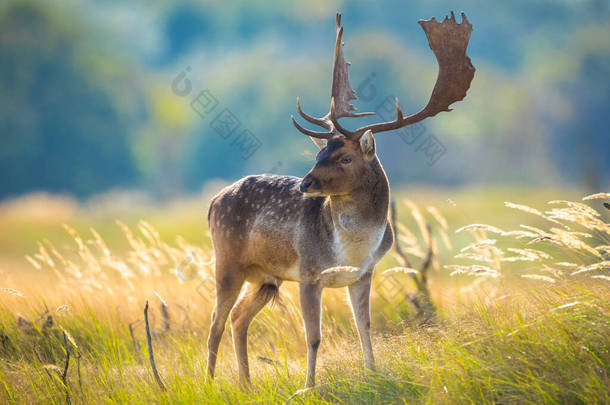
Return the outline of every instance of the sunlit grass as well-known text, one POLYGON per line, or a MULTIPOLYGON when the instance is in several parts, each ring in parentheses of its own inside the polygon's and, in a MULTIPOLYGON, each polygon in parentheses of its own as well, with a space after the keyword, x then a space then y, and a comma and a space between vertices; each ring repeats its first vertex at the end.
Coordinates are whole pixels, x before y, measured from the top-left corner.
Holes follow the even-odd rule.
MULTIPOLYGON (((106 242, 104 231, 97 232, 84 226, 86 215, 76 214, 83 227, 65 227, 60 243, 50 237, 32 245, 19 271, 4 271, 0 293, 0 402, 13 403, 98 403, 275 403, 285 401, 304 385, 306 352, 296 286, 292 282, 282 285, 280 304, 264 309, 251 325, 249 345, 253 382, 251 387, 240 387, 228 327, 220 347, 217 381, 205 382, 206 341, 213 299, 213 263, 209 244, 175 236, 179 232, 159 231, 147 222, 111 223, 113 240, 106 242), (161 391, 154 380, 147 354, 143 311, 146 300, 151 304, 150 315, 156 361, 167 391, 161 391), (170 318, 164 318, 160 307, 165 301, 170 318), (64 378, 67 350, 71 358, 64 378), (184 262, 190 256, 197 267, 184 262), (169 330, 163 330, 163 322, 169 322, 169 330)), ((436 324, 424 327, 417 324, 406 294, 414 288, 406 274, 397 274, 388 288, 388 276, 377 271, 372 298, 372 329, 377 371, 363 370, 359 345, 344 290, 326 290, 323 299, 323 334, 316 389, 291 399, 297 403, 608 403, 610 399, 608 336, 610 329, 609 281, 591 276, 608 274, 605 266, 579 275, 542 273, 549 260, 542 256, 528 262, 498 262, 497 277, 448 276, 446 269, 433 272, 430 289, 439 314, 436 324), (522 275, 548 275, 554 282, 538 278, 523 279, 522 275)), ((441 197, 421 199, 437 207, 439 213, 409 204, 398 206, 401 222, 413 232, 404 241, 410 252, 422 250, 417 214, 411 219, 409 211, 416 209, 433 227, 441 264, 463 263, 471 258, 450 258, 473 241, 466 233, 454 231, 472 222, 492 224, 507 231, 526 223, 544 229, 544 218, 519 210, 511 219, 500 197, 493 199, 499 214, 495 222, 482 211, 481 217, 458 205, 468 197, 456 195, 457 205, 443 206, 441 197), (452 253, 442 242, 442 216, 446 216, 452 253)), ((569 257, 577 249, 578 266, 587 266, 607 260, 607 251, 600 248, 601 258, 570 244, 558 250, 569 257)), ((513 249, 535 249, 557 256, 557 245, 528 246, 529 239, 511 241, 513 249)), ((498 253, 484 243, 474 248, 481 257, 490 257, 495 267, 498 253)), ((582 238, 595 248, 606 243, 603 231, 596 230, 596 239, 582 238)), ((516 202, 538 207, 548 199, 539 200, 510 198, 516 202)), ((378 270, 398 265, 389 254, 378 270)), ((490 235, 474 235, 481 240, 488 240, 490 235)), ((175 218, 195 217, 184 212, 175 218)), ((171 215, 162 222, 171 223, 171 215)))

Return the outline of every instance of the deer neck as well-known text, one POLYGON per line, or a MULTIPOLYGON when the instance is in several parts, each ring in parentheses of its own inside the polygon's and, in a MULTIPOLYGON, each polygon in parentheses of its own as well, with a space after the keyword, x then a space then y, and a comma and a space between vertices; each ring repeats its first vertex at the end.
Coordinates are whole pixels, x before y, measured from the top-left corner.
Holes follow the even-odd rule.
POLYGON ((361 232, 365 232, 369 229, 385 226, 387 219, 389 200, 389 185, 387 177, 377 157, 375 157, 371 164, 371 169, 363 178, 362 184, 356 189, 346 195, 329 197, 327 206, 330 212, 333 227, 337 232, 351 234, 361 232))

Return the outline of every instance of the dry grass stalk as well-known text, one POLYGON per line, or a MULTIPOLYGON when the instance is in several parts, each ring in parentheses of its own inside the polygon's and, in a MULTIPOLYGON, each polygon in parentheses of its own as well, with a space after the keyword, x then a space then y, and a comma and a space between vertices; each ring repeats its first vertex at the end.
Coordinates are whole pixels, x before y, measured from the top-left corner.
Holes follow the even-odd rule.
MULTIPOLYGON (((504 231, 492 226, 480 224, 471 224, 456 230, 460 232, 467 230, 473 232, 476 241, 463 248, 456 258, 473 260, 490 263, 496 261, 496 268, 477 265, 468 266, 460 265, 450 265, 444 267, 451 270, 453 274, 487 275, 495 278, 502 274, 511 263, 526 261, 540 263, 540 269, 553 275, 553 277, 536 274, 526 274, 521 277, 549 282, 555 282, 565 277, 567 273, 551 266, 553 257, 569 258, 569 261, 557 261, 553 265, 572 270, 570 276, 593 273, 592 277, 605 280, 607 275, 594 273, 607 270, 610 266, 609 256, 610 225, 602 220, 602 215, 593 208, 583 203, 560 200, 552 200, 549 204, 560 204, 566 207, 550 209, 543 213, 537 209, 524 205, 506 202, 505 206, 535 215, 559 225, 559 227, 551 227, 547 230, 523 224, 519 226, 524 230, 504 231), (481 234, 486 232, 497 233, 504 243, 525 240, 526 245, 536 244, 539 249, 534 249, 518 246, 505 248, 507 252, 517 253, 517 255, 504 257, 501 251, 493 250, 496 241, 481 240, 481 234)), ((582 198, 586 200, 608 198, 609 193, 600 193, 582 198)))
MULTIPOLYGON (((416 286, 417 292, 409 296, 409 299, 416 309, 418 318, 420 318, 422 323, 428 323, 434 319, 436 315, 436 308, 432 302, 428 286, 428 272, 434 256, 434 246, 431 233, 430 225, 426 223, 420 211, 414 203, 407 201, 405 203, 411 210, 411 212, 418 225, 423 236, 427 243, 428 248, 419 270, 413 269, 407 256, 400 243, 399 227, 397 227, 395 202, 391 202, 391 214, 390 221, 395 233, 395 239, 394 248, 397 255, 402 266, 400 271, 410 275, 416 286)), ((398 271, 396 267, 387 271, 398 271)))
POLYGON ((64 346, 66 353, 66 357, 62 374, 61 375, 61 379, 65 389, 66 397, 66 401, 69 405, 71 402, 71 400, 69 391, 67 378, 69 366, 70 362, 71 352, 68 342, 66 331, 64 330, 63 334, 64 342, 64 346))
POLYGON ((494 233, 501 235, 505 233, 504 231, 496 227, 490 226, 491 225, 479 224, 471 224, 460 228, 455 232, 458 233, 465 231, 474 231, 481 230, 494 233))
POLYGON ((20 297, 25 297, 25 295, 21 292, 17 290, 10 288, 0 288, 0 292, 2 292, 6 293, 20 297))
POLYGON ((533 274, 525 274, 520 277, 538 280, 553 283, 554 283, 557 281, 553 278, 548 276, 533 274))
POLYGON ((136 339, 134 331, 134 326, 138 321, 134 321, 136 322, 129 323, 128 326, 129 331, 130 335, 134 348, 134 352, 139 362, 140 359, 140 350, 141 350, 139 341, 136 339))
POLYGON ((610 193, 596 193, 598 194, 594 194, 583 197, 583 201, 587 200, 598 199, 610 199, 610 193))
POLYGON ((156 366, 152 344, 152 338, 148 318, 148 307, 149 309, 148 301, 146 301, 144 312, 148 349, 149 358, 155 379, 159 387, 162 391, 166 391, 166 388, 159 374, 156 366))

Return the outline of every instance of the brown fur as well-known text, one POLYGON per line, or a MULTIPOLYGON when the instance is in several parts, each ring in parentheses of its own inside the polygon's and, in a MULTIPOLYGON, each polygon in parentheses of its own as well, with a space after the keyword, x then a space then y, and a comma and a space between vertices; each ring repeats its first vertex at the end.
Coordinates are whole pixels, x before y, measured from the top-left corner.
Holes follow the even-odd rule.
POLYGON ((348 286, 367 366, 374 367, 369 334, 369 299, 370 279, 374 266, 393 244, 393 234, 387 219, 389 196, 389 183, 374 150, 362 150, 361 142, 335 137, 318 154, 316 165, 304 179, 267 174, 246 177, 222 190, 212 201, 208 217, 216 258, 216 272, 217 298, 209 340, 208 374, 213 377, 216 354, 226 320, 231 312, 234 343, 241 378, 246 381, 249 377, 247 354, 247 329, 254 316, 275 296, 282 281, 296 281, 301 283, 301 303, 307 331, 308 355, 308 387, 314 384, 315 358, 321 340, 320 331, 321 288, 348 286), (338 270, 324 273, 327 269, 340 266, 352 266, 357 269, 351 272, 338 270), (300 190, 306 180, 313 180, 306 193, 300 190), (240 297, 240 292, 244 283, 248 284, 240 297))

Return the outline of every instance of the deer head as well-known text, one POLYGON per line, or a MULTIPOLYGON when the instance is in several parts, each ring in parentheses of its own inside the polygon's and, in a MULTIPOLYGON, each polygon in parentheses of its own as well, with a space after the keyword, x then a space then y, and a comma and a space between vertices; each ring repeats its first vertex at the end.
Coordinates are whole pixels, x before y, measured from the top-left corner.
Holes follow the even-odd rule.
POLYGON ((302 181, 300 185, 301 192, 311 196, 333 196, 350 194, 355 189, 363 185, 363 181, 368 171, 372 169, 370 162, 376 158, 375 143, 371 131, 367 131, 357 142, 342 136, 334 136, 328 140, 327 144, 317 155, 315 165, 302 181))
POLYGON ((450 105, 464 98, 474 76, 475 69, 465 51, 473 28, 462 12, 462 22, 458 24, 452 11, 450 17, 446 17, 441 23, 433 19, 419 21, 428 39, 429 45, 436 57, 439 67, 438 77, 429 100, 423 109, 415 114, 404 116, 396 98, 396 120, 373 124, 361 127, 353 131, 348 130, 339 123, 340 118, 356 118, 376 114, 372 112, 356 113, 351 101, 357 98, 349 82, 348 65, 343 54, 341 15, 336 15, 336 39, 333 66, 333 77, 329 112, 321 118, 310 116, 301 109, 300 101, 297 97, 297 110, 305 120, 324 129, 322 132, 310 130, 303 127, 291 116, 292 122, 299 131, 311 137, 321 150, 316 157, 316 164, 304 178, 300 186, 301 191, 309 195, 336 195, 349 194, 353 189, 361 186, 367 172, 374 170, 377 159, 373 134, 398 129, 415 123, 444 111, 450 111, 450 105))

